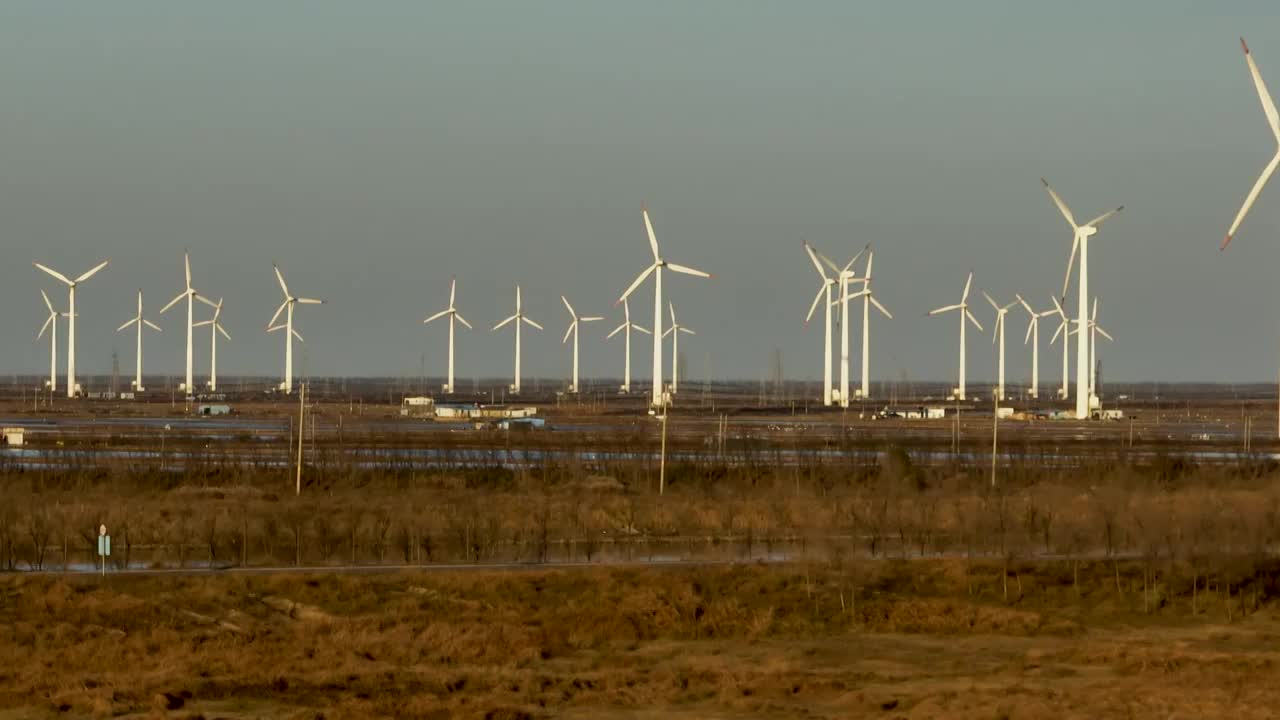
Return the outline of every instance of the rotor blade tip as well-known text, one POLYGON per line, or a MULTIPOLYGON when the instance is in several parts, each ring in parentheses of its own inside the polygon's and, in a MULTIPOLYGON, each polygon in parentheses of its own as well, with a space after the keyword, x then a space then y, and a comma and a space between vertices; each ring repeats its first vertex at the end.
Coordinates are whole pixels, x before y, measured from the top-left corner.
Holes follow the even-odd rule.
POLYGON ((1246 55, 1251 54, 1243 36, 1240 40, 1243 51, 1246 55))
POLYGON ((1221 243, 1220 247, 1220 251, 1224 251, 1232 239, 1232 235, 1227 234, 1221 243))

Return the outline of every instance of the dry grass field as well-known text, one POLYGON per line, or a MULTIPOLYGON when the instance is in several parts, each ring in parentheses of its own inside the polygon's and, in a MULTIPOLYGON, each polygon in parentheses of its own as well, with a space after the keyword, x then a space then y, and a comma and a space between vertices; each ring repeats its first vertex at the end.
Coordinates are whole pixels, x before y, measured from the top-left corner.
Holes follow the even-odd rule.
POLYGON ((1003 565, 957 560, 881 560, 838 563, 689 567, 318 575, 85 576, 9 575, 0 584, 0 718, 64 717, 205 718, 427 717, 438 718, 808 718, 1272 717, 1280 697, 1275 671, 1280 660, 1280 622, 1272 597, 1276 568, 1265 564, 1231 588, 1210 582, 1198 586, 1150 581, 1137 563, 1003 565))

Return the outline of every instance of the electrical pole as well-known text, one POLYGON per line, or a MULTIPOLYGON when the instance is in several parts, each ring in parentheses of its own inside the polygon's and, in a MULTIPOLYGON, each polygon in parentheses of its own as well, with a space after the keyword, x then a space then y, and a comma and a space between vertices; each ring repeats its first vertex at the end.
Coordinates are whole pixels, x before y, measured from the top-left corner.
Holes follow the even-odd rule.
POLYGON ((306 383, 300 383, 300 400, 299 423, 296 476, 296 485, 295 494, 300 496, 302 471, 304 430, 305 426, 305 403, 306 383))

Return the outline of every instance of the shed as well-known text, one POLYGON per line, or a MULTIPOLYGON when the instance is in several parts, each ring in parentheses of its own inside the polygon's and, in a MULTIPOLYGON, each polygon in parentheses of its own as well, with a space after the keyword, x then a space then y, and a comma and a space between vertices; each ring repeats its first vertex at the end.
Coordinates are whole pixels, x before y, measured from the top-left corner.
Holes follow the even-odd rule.
POLYGON ((4 440, 6 445, 13 447, 24 446, 24 428, 18 427, 7 427, 2 430, 4 440))
POLYGON ((228 405, 198 405, 197 412, 198 415, 206 416, 227 415, 231 414, 231 407, 228 405))

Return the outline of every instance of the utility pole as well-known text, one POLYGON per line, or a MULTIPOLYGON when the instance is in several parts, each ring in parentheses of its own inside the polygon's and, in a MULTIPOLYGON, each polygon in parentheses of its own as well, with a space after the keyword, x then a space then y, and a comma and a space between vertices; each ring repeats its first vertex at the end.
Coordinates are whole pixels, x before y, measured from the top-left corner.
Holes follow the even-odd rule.
POLYGON ((295 494, 300 496, 302 471, 304 430, 305 426, 305 405, 306 383, 300 383, 300 399, 298 443, 297 453, 296 484, 295 494))

